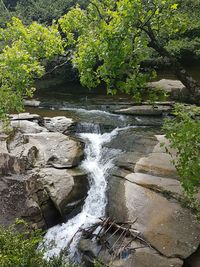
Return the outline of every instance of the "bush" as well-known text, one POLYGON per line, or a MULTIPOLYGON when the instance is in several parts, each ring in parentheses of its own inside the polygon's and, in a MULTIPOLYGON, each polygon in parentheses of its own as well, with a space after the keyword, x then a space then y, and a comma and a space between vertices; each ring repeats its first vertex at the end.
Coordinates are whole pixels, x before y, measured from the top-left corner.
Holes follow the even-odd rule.
POLYGON ((164 124, 163 128, 166 134, 167 139, 169 139, 172 148, 178 149, 177 159, 173 161, 177 170, 182 185, 185 191, 188 196, 193 196, 198 190, 200 183, 200 107, 176 104, 173 114, 175 117, 171 119, 167 119, 164 124))
POLYGON ((3 267, 72 267, 72 265, 67 264, 63 263, 62 258, 55 258, 49 261, 45 260, 43 257, 43 252, 37 250, 37 246, 43 239, 41 230, 34 230, 36 231, 31 230, 25 222, 21 221, 17 221, 16 224, 12 225, 7 229, 1 226, 0 227, 0 266, 3 267), (16 231, 16 226, 19 227, 20 225, 20 231, 16 231))

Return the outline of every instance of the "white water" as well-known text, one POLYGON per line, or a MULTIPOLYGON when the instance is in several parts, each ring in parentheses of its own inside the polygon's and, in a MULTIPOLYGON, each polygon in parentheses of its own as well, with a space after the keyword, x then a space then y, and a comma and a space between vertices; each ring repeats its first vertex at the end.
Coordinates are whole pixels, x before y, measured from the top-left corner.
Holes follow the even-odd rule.
POLYGON ((90 184, 90 188, 88 194, 81 212, 73 218, 67 222, 49 229, 44 239, 44 245, 48 247, 45 257, 50 258, 53 256, 59 255, 60 252, 68 246, 69 254, 72 258, 77 251, 76 247, 81 235, 81 233, 77 231, 81 228, 83 229, 96 222, 105 215, 105 210, 107 202, 106 195, 106 191, 107 183, 106 179, 109 173, 113 166, 113 157, 120 151, 109 150, 102 146, 106 143, 110 142, 120 129, 115 129, 110 133, 106 133, 102 134, 98 133, 83 133, 78 135, 86 141, 86 145, 85 152, 86 158, 82 164, 82 168, 86 170, 89 175, 90 184))

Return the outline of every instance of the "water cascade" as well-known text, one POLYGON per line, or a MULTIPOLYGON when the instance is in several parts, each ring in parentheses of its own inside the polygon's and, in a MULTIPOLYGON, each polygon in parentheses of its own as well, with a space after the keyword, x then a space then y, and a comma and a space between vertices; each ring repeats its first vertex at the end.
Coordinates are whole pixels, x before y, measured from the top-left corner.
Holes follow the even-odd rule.
POLYGON ((77 244, 80 239, 81 235, 79 231, 80 227, 83 229, 98 221, 100 217, 104 217, 107 201, 106 197, 107 179, 110 171, 113 167, 113 160, 116 154, 119 153, 119 150, 113 150, 109 149, 104 146, 105 144, 110 142, 114 136, 118 133, 119 129, 118 128, 109 133, 100 134, 97 128, 95 127, 92 133, 79 133, 79 137, 84 140, 86 144, 85 151, 85 159, 82 164, 82 168, 88 173, 89 178, 90 188, 88 194, 81 212, 67 222, 49 229, 45 237, 44 242, 45 246, 49 246, 45 256, 49 258, 53 256, 59 255, 60 252, 67 247, 69 252, 70 257, 74 257, 77 251, 77 244))

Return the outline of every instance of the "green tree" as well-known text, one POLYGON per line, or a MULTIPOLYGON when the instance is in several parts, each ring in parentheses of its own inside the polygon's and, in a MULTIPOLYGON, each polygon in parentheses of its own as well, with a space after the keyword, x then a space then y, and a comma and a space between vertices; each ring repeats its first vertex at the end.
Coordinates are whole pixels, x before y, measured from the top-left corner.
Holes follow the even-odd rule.
POLYGON ((191 58, 193 61, 196 57, 196 59, 200 59, 200 22, 199 18, 200 0, 181 0, 177 1, 179 4, 179 8, 180 12, 186 14, 189 19, 189 24, 188 22, 187 27, 183 33, 176 33, 169 42, 167 46, 167 49, 177 57, 182 58, 186 57, 186 59, 191 58))
POLYGON ((47 0, 19 0, 15 8, 15 16, 19 17, 21 20, 27 24, 29 24, 34 21, 35 21, 49 25, 51 25, 51 24, 53 20, 57 20, 71 8, 71 7, 76 5, 77 3, 84 7, 86 6, 88 1, 86 0, 85 1, 81 0, 49 0, 47 5, 47 0))
POLYGON ((167 60, 172 70, 183 83, 190 91, 193 101, 197 101, 200 92, 198 83, 189 76, 174 56, 166 47, 175 34, 184 32, 189 22, 190 22, 187 13, 179 12, 179 5, 173 0, 164 1, 162 0, 120 0, 116 1, 112 0, 92 0, 85 11, 79 7, 74 8, 59 20, 61 28, 66 34, 68 42, 68 46, 72 49, 72 60, 75 67, 79 70, 81 83, 86 86, 91 87, 95 87, 102 81, 106 83, 109 92, 115 93, 118 90, 134 95, 136 99, 140 99, 142 94, 142 89, 148 77, 146 74, 141 73, 140 62, 150 58, 153 52, 167 60))
POLYGON ((34 79, 42 76, 45 72, 45 63, 47 59, 50 59, 56 55, 62 54, 64 53, 63 42, 59 33, 57 25, 53 25, 50 27, 45 27, 35 22, 29 26, 25 27, 19 19, 13 18, 11 23, 8 23, 7 28, 0 28, 0 118, 5 119, 7 113, 14 111, 20 112, 23 108, 23 98, 26 96, 31 96, 34 91, 34 79))

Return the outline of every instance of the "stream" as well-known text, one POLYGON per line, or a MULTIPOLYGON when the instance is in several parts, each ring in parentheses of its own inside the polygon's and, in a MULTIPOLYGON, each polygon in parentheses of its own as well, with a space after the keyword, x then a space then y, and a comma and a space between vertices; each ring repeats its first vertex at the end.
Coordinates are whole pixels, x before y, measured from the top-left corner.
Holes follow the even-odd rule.
POLYGON ((114 150, 110 150, 102 145, 109 142, 117 133, 118 129, 113 130, 112 132, 108 133, 101 134, 95 127, 91 127, 91 133, 82 133, 78 136, 83 139, 86 143, 85 150, 85 159, 82 163, 82 168, 88 173, 90 188, 86 199, 81 212, 67 222, 49 229, 45 237, 45 242, 48 246, 51 242, 53 245, 46 254, 47 257, 51 257, 59 254, 62 249, 69 248, 70 259, 74 257, 77 251, 76 247, 80 237, 79 229, 84 229, 96 222, 105 215, 105 211, 107 202, 106 196, 107 180, 110 170, 114 167, 113 162, 114 157, 120 151, 114 150))
POLYGON ((49 117, 58 116, 65 116, 73 119, 76 123, 76 128, 74 133, 74 137, 82 140, 85 144, 84 159, 80 167, 88 174, 89 188, 87 196, 80 212, 66 222, 53 227, 48 230, 44 238, 44 247, 48 248, 45 254, 46 259, 59 255, 60 252, 67 249, 67 254, 72 261, 79 262, 80 258, 78 250, 78 244, 81 237, 80 229, 85 229, 106 215, 108 203, 107 193, 110 176, 115 168, 115 159, 122 154, 132 145, 134 151, 134 141, 135 131, 140 129, 143 132, 150 127, 159 127, 162 123, 162 117, 152 117, 119 115, 112 113, 113 109, 130 105, 130 99, 124 98, 109 97, 90 94, 80 94, 74 99, 73 94, 67 93, 60 98, 54 99, 54 94, 44 98, 37 97, 41 102, 40 108, 27 108, 27 111, 49 117))

